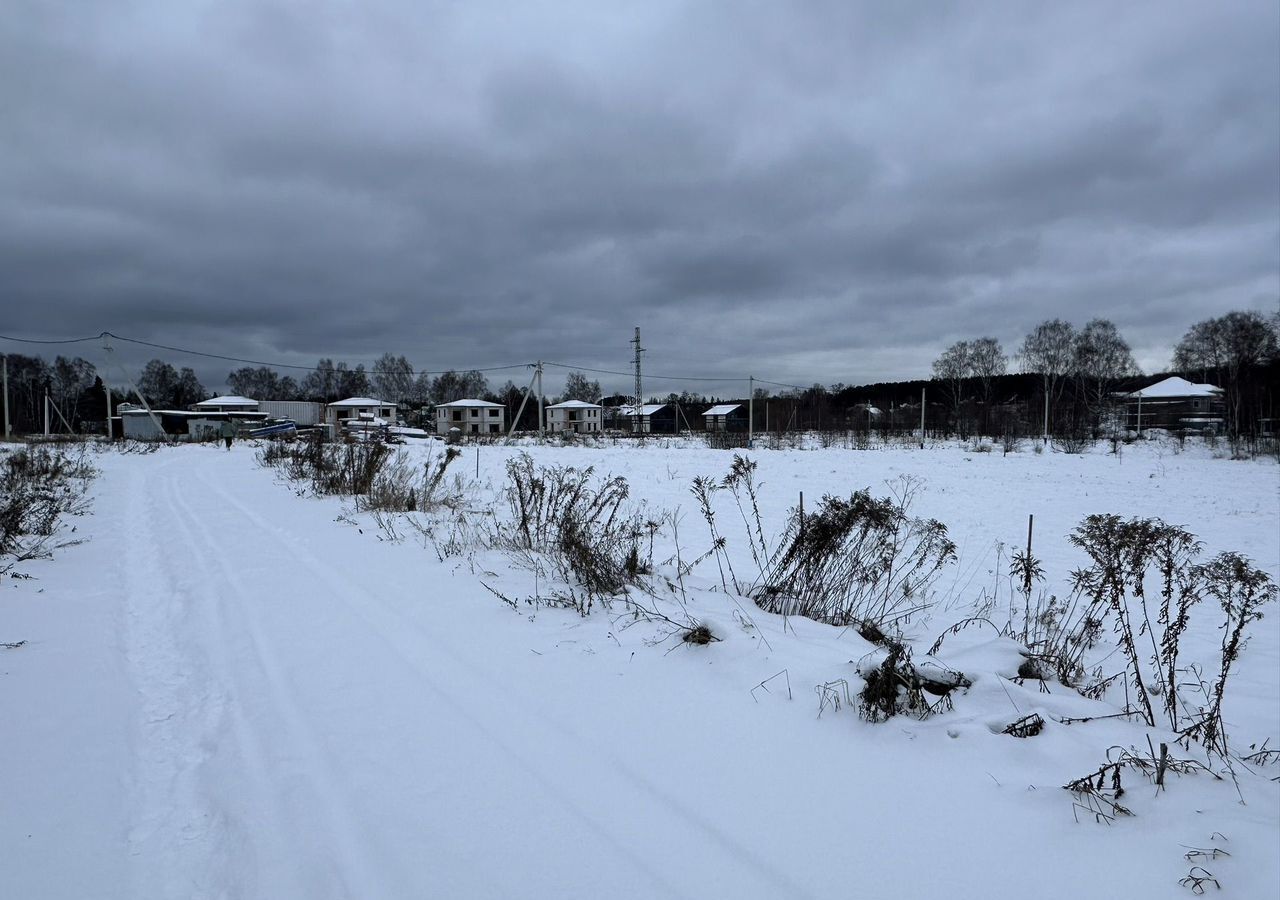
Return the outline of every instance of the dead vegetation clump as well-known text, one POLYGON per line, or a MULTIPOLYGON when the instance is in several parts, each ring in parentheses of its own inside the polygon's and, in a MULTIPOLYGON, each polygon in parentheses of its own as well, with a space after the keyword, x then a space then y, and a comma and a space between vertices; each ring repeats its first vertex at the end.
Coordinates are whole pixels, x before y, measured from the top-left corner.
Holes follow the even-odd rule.
POLYGON ((703 623, 694 623, 681 633, 681 641, 686 644, 690 644, 702 646, 721 640, 712 631, 709 626, 703 623))
POLYGON ((411 464, 406 454, 376 440, 337 444, 325 443, 316 436, 289 442, 270 441, 258 454, 260 464, 280 470, 290 481, 305 485, 316 495, 350 496, 356 498, 356 508, 387 512, 429 511, 439 507, 457 505, 461 489, 449 490, 444 481, 447 468, 462 452, 450 446, 439 456, 429 460, 420 468, 411 464))
POLYGON ((956 559, 956 548, 941 521, 911 516, 909 510, 916 483, 906 480, 893 497, 875 498, 867 491, 859 491, 846 498, 825 496, 814 512, 793 511, 783 535, 779 552, 769 561, 752 596, 763 610, 783 615, 797 615, 838 626, 851 626, 882 636, 932 604, 932 587, 942 568, 956 559))
POLYGON ((32 559, 49 557, 55 549, 76 544, 78 540, 61 538, 65 517, 83 515, 88 509, 87 489, 97 470, 88 462, 82 446, 43 445, 6 454, 0 458, 0 574, 9 573, 15 564, 32 559))
POLYGON ((910 715, 922 720, 940 712, 948 711, 953 708, 952 692, 965 690, 973 684, 964 674, 939 665, 920 666, 913 663, 910 648, 898 642, 888 642, 886 656, 879 664, 862 673, 864 684, 858 695, 858 709, 860 717, 869 722, 878 723, 898 715, 910 715))
POLYGON ((540 571, 542 562, 547 562, 556 579, 581 588, 589 598, 598 599, 617 595, 652 571, 652 542, 659 525, 624 507, 630 491, 626 480, 619 476, 596 480, 593 469, 561 466, 537 467, 529 455, 523 453, 507 462, 507 485, 503 493, 511 512, 510 525, 495 526, 489 537, 489 546, 506 551, 528 568, 540 571))

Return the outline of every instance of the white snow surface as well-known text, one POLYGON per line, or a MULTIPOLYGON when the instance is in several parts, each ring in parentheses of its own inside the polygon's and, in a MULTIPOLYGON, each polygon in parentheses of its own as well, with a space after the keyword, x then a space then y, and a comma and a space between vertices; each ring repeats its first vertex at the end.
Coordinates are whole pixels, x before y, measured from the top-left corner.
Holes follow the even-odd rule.
POLYGON ((1222 393, 1222 389, 1213 385, 1205 383, 1194 383, 1177 376, 1172 376, 1161 381, 1142 389, 1132 392, 1129 396, 1155 399, 1177 397, 1199 397, 1214 396, 1222 393))
POLYGON ((327 404, 329 408, 367 407, 384 406, 395 406, 396 404, 374 398, 362 397, 353 397, 327 404))
MULTIPOLYGON (((816 686, 845 679, 853 691, 871 646, 848 630, 768 615, 722 589, 713 559, 686 578, 688 611, 722 639, 705 647, 685 645, 665 627, 601 609, 584 618, 567 610, 503 605, 480 582, 514 598, 548 589, 498 552, 440 558, 417 540, 392 541, 366 514, 343 515, 344 500, 306 498, 255 462, 251 444, 227 451, 193 444, 145 454, 100 453, 93 515, 73 521, 83 543, 21 568, 32 578, 0 582, 0 641, 27 643, 0 653, 0 895, 16 898, 849 898, 1166 898, 1186 895, 1187 849, 1220 847, 1232 855, 1201 863, 1221 882, 1223 899, 1280 896, 1280 787, 1276 767, 1241 773, 1240 787, 1204 776, 1174 777, 1164 794, 1134 776, 1124 800, 1136 815, 1109 826, 1075 814, 1065 782, 1098 768, 1111 746, 1143 748, 1169 735, 1117 719, 1065 726, 1050 718, 1115 712, 1055 684, 1050 694, 1009 680, 1020 659, 1012 642, 977 628, 950 637, 938 657, 975 681, 946 715, 867 724, 849 707, 819 713, 816 686), (1050 720, 1041 736, 1019 740, 998 731, 1031 711, 1050 720)), ((1056 591, 1081 562, 1065 536, 1089 512, 1160 516, 1195 531, 1209 551, 1240 550, 1275 577, 1280 571, 1280 470, 1273 461, 1235 462, 1155 442, 1112 455, 970 453, 962 449, 753 451, 766 526, 777 531, 802 490, 807 503, 910 475, 922 478, 913 510, 946 522, 961 556, 938 584, 938 605, 909 635, 926 646, 997 580, 995 543, 1024 544, 1027 513, 1035 513, 1035 548, 1056 591)), ((710 544, 688 488, 695 475, 724 476, 734 452, 690 448, 677 440, 640 446, 470 447, 455 465, 473 515, 500 514, 505 461, 524 449, 539 463, 584 466, 629 478, 634 501, 681 512, 679 538, 688 560, 710 544)), ((1234 745, 1280 739, 1280 610, 1270 608, 1240 661, 1228 712, 1234 745)), ((752 568, 742 520, 724 492, 717 508, 739 578, 752 568)), ((1218 638, 1211 624, 1184 653, 1207 659, 1218 638)), ((435 440, 405 450, 423 460, 441 450, 435 440)))
POLYGON ((260 401, 237 395, 225 395, 215 397, 196 403, 195 408, 200 409, 212 407, 231 406, 250 406, 257 407, 260 401))

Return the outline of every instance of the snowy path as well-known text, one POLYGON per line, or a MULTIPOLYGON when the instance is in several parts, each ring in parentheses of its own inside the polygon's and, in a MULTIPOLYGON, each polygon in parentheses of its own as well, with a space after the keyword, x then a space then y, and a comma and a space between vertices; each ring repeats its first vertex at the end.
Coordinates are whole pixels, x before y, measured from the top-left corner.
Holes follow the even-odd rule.
POLYGON ((207 475, 161 464, 133 485, 123 527, 131 538, 129 655, 144 705, 144 731, 130 841, 136 896, 389 897, 420 895, 513 896, 548 859, 538 845, 552 837, 606 872, 611 882, 590 886, 574 871, 581 895, 685 896, 660 858, 640 854, 630 822, 662 820, 667 851, 677 858, 685 846, 727 854, 755 889, 778 897, 803 894, 785 875, 769 868, 662 787, 613 758, 580 729, 565 723, 511 686, 474 696, 487 677, 486 643, 449 640, 407 622, 379 599, 375 582, 320 557, 207 475), (383 741, 389 716, 397 722, 398 741, 383 741), (532 822, 512 811, 535 811, 532 822))
MULTIPOLYGON (((740 629, 708 652, 648 646, 644 632, 598 614, 587 621, 560 611, 517 616, 478 585, 481 577, 514 590, 509 572, 485 572, 333 522, 337 501, 301 500, 252 462, 251 451, 188 447, 142 456, 102 455, 95 514, 79 523, 89 541, 36 568, 36 580, 4 586, 0 640, 31 636, 31 645, 0 657, 0 718, 25 724, 0 745, 0 895, 22 898, 322 898, 1026 896, 1164 896, 1175 890, 1183 846, 1225 829, 1250 869, 1227 873, 1238 897, 1248 870, 1261 886, 1275 885, 1275 811, 1267 804, 1240 809, 1230 794, 1180 792, 1124 829, 1075 825, 1061 779, 1094 765, 1111 737, 1072 728, 1026 743, 991 734, 989 724, 1010 711, 977 707, 935 720, 868 727, 846 712, 816 720, 812 685, 848 676, 851 645, 838 631, 800 622, 770 634, 781 655, 740 629), (750 690, 786 665, 797 691, 794 702, 750 690), (1048 867, 1071 877, 1044 879, 1048 867)), ((1030 689, 1015 695, 1024 709, 1040 702, 1030 689)))

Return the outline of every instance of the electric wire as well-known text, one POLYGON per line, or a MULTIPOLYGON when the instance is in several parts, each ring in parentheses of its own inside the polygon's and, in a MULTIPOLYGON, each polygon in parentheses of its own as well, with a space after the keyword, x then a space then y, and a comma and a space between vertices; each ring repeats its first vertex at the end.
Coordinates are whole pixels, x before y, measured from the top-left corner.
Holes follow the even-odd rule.
MULTIPOLYGON (((306 372, 328 371, 318 366, 308 366, 238 357, 153 342, 121 335, 108 331, 104 331, 95 336, 63 339, 32 339, 0 334, 0 341, 37 345, 68 345, 98 341, 112 340, 184 355, 276 369, 306 372)), ((727 384, 753 381, 763 385, 806 391, 809 387, 757 378, 686 375, 668 375, 646 372, 645 378, 651 380, 727 384)), ((468 369, 412 370, 414 376, 447 374, 451 372, 470 371, 485 373, 535 368, 539 363, 530 362, 468 369)), ((542 361, 543 367, 631 378, 633 372, 542 361)), ((367 369, 363 373, 369 376, 406 374, 399 371, 367 369)))

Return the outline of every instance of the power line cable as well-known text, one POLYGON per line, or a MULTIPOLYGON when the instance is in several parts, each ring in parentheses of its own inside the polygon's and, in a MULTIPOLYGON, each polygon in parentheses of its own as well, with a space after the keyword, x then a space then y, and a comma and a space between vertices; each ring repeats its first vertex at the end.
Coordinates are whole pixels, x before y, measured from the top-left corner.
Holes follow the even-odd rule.
MULTIPOLYGON (((120 335, 105 331, 92 337, 56 340, 39 340, 0 335, 0 340, 39 345, 61 345, 96 341, 107 338, 122 342, 185 355, 265 367, 310 372, 322 371, 319 366, 307 366, 236 357, 157 343, 120 335)), ((483 372, 502 371, 528 368, 533 363, 521 363, 511 365, 460 370, 414 370, 414 375, 440 375, 450 371, 476 371, 483 372)), ((400 372, 373 369, 364 371, 366 375, 404 374, 400 372)))
MULTIPOLYGON (((661 379, 679 381, 726 382, 746 382, 748 377, 717 377, 656 375, 645 372, 645 379, 661 379)), ((606 374, 627 377, 633 376, 634 372, 625 372, 550 362, 543 362, 544 367, 552 367, 599 374, 606 374)))
POLYGON ((100 340, 103 335, 99 335, 91 337, 69 339, 49 340, 27 339, 14 337, 6 335, 0 335, 0 340, 9 341, 19 343, 42 345, 60 345, 80 343, 100 340))
MULTIPOLYGON (((235 362, 268 367, 310 372, 321 371, 319 367, 255 360, 210 353, 149 342, 117 335, 104 331, 104 335, 121 341, 162 350, 231 362, 235 362)), ((531 363, 523 363, 510 365, 462 370, 483 372, 512 370, 527 368, 531 363)), ((414 375, 437 375, 456 370, 414 370, 414 375)), ((397 371, 374 370, 365 370, 366 375, 403 374, 397 371)))
MULTIPOLYGON (((68 345, 109 339, 169 352, 228 362, 305 372, 318 372, 323 370, 317 366, 307 366, 237 357, 152 342, 104 331, 96 336, 53 340, 22 338, 0 334, 0 340, 37 345, 68 345)), ((722 377, 683 375, 664 375, 648 373, 647 377, 652 379, 681 382, 722 383, 736 383, 750 380, 744 377, 722 377)), ((414 370, 413 375, 440 375, 467 371, 486 372, 508 371, 533 367, 535 363, 515 364, 467 369, 414 370)), ((544 367, 624 377, 629 377, 634 373, 553 362, 543 362, 544 367)), ((810 389, 804 386, 755 378, 756 383, 804 391, 810 389)), ((401 372, 372 369, 364 372, 368 376, 405 374, 401 372)))

